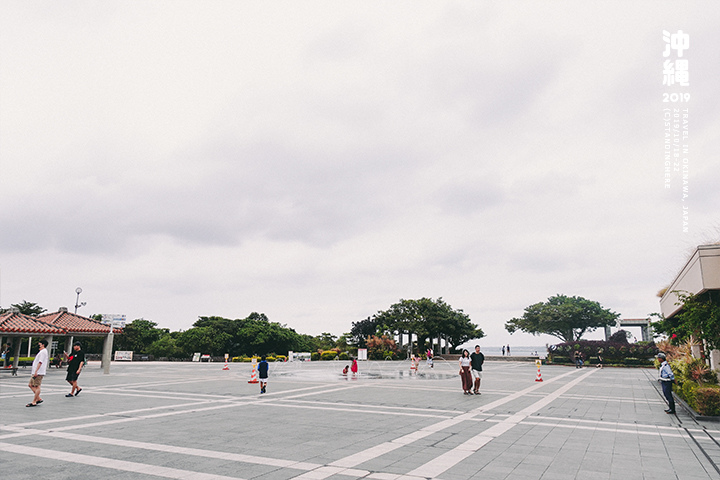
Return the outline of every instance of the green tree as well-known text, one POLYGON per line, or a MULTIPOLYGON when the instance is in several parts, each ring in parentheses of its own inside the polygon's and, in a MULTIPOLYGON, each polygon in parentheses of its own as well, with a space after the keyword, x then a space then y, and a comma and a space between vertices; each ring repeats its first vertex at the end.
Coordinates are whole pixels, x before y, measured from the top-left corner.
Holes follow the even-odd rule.
POLYGON ((23 302, 18 304, 11 304, 11 307, 18 309, 21 314, 32 316, 38 316, 46 312, 46 309, 33 302, 29 302, 23 299, 23 302))
POLYGON ((175 336, 179 336, 179 332, 175 332, 178 334, 172 333, 167 334, 155 341, 147 348, 146 353, 153 355, 156 359, 160 357, 177 358, 184 358, 185 356, 183 351, 178 347, 175 336))
POLYGON ((366 348, 367 338, 377 333, 378 322, 375 317, 367 317, 369 318, 356 322, 352 322, 352 326, 350 334, 351 343, 361 348, 366 348))
POLYGON ((175 343, 182 353, 184 357, 189 357, 195 352, 217 356, 224 355, 225 351, 224 347, 231 337, 227 333, 221 332, 219 333, 211 327, 194 327, 180 333, 175 343))
POLYGON ((425 351, 425 339, 441 336, 446 338, 452 349, 469 340, 484 337, 484 332, 470 321, 469 316, 459 309, 454 309, 441 298, 434 300, 427 298, 423 298, 416 300, 401 300, 391 306, 388 310, 378 312, 368 324, 374 324, 376 328, 375 335, 389 335, 399 331, 416 334, 418 341, 418 351, 425 351))
POLYGON ((691 336, 697 339, 702 339, 706 341, 709 349, 720 349, 720 292, 711 290, 700 294, 693 294, 683 291, 674 291, 678 299, 677 305, 682 306, 680 312, 668 319, 661 317, 660 321, 653 323, 653 329, 658 333, 664 333, 671 337, 675 335, 676 341, 685 341, 691 336))
POLYGON ((506 330, 512 334, 518 330, 535 335, 548 334, 567 342, 579 340, 585 332, 589 332, 601 327, 614 325, 620 315, 602 307, 598 302, 575 296, 557 295, 549 298, 547 302, 536 303, 527 307, 522 317, 509 320, 505 325, 506 330))
POLYGON ((147 348, 154 342, 170 332, 164 328, 157 328, 157 323, 141 318, 134 320, 126 325, 122 333, 116 337, 114 342, 116 346, 115 350, 126 350, 138 353, 148 353, 147 348))
POLYGON ((218 349, 233 356, 258 354, 263 355, 270 353, 286 353, 290 350, 299 351, 304 351, 308 342, 294 330, 276 322, 271 322, 264 313, 252 312, 247 318, 232 320, 217 316, 205 317, 200 317, 191 330, 198 328, 205 328, 209 329, 222 338, 222 343, 214 346, 218 349))

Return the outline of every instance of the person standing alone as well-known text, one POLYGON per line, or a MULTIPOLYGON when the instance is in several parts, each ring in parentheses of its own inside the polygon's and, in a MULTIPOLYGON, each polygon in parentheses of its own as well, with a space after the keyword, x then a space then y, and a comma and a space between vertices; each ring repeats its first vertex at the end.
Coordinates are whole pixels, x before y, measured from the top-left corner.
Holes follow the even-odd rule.
POLYGON ((664 411, 668 414, 675 414, 675 404, 672 392, 672 385, 674 382, 675 377, 669 364, 666 359, 666 355, 661 352, 657 354, 657 358, 661 361, 660 375, 658 380, 661 384, 663 393, 668 402, 669 408, 664 411))
POLYGON ((471 372, 474 379, 474 386, 473 393, 477 395, 480 394, 479 390, 481 382, 482 376, 482 366, 484 362, 484 354, 480 352, 480 346, 476 344, 475 351, 470 355, 471 365, 471 372))
POLYGON ((33 402, 26 404, 26 407, 34 407, 43 402, 43 401, 40 397, 42 381, 46 373, 49 356, 48 352, 46 348, 48 343, 46 339, 41 339, 38 344, 39 350, 33 361, 31 369, 31 377, 28 385, 34 394, 33 402))
POLYGON ((261 357, 261 361, 258 365, 258 370, 260 386, 260 393, 262 394, 266 393, 266 389, 268 376, 268 372, 269 366, 264 355, 261 357))
POLYGON ((73 344, 73 350, 72 355, 68 357, 69 364, 66 377, 66 381, 71 385, 71 392, 65 396, 70 397, 77 396, 82 390, 77 383, 78 378, 84 366, 85 359, 85 355, 81 348, 82 348, 80 341, 73 344))

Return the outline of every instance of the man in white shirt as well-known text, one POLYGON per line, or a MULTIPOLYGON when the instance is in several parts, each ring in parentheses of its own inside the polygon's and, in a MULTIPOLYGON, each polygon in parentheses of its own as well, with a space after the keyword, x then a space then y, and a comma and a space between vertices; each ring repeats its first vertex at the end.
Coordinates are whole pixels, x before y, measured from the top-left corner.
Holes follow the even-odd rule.
POLYGON ((31 378, 28 385, 34 394, 34 398, 32 402, 27 404, 26 407, 34 407, 43 402, 44 401, 40 398, 41 384, 46 372, 49 361, 49 355, 46 348, 48 343, 44 338, 38 341, 39 350, 34 359, 31 370, 31 378))

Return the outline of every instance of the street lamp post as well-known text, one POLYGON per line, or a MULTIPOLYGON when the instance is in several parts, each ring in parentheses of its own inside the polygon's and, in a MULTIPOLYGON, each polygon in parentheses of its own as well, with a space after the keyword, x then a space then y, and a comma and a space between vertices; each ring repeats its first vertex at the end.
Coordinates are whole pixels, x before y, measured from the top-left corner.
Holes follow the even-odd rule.
POLYGON ((77 295, 76 300, 75 308, 74 313, 77 314, 77 310, 78 308, 86 305, 86 302, 79 303, 79 296, 82 292, 82 288, 81 287, 77 287, 76 290, 75 289, 77 295))

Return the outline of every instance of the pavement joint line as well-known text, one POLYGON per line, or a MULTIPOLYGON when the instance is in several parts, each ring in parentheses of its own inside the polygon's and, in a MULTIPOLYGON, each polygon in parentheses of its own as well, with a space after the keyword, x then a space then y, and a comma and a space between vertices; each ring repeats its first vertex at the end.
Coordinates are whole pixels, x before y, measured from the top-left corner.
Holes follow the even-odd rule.
POLYGON ((32 456, 72 463, 89 465, 111 469, 156 476, 173 479, 182 480, 244 480, 238 477, 232 477, 167 467, 107 458, 34 447, 9 444, 0 441, 0 451, 32 456))
MULTIPOLYGON (((668 426, 619 422, 613 422, 602 420, 591 420, 540 416, 533 416, 532 419, 537 419, 561 422, 589 423, 603 425, 613 425, 627 427, 633 427, 653 429, 679 431, 687 430, 678 426, 668 426)), ((704 433, 705 429, 687 429, 689 431, 697 433, 704 433)))
MULTIPOLYGON (((210 407, 198 408, 192 408, 185 410, 175 411, 125 418, 121 418, 86 424, 78 424, 55 428, 52 430, 58 432, 99 426, 103 426, 137 421, 185 414, 203 412, 220 409, 257 404, 269 403, 273 401, 272 399, 260 399, 252 401, 227 403, 210 407)), ((298 397, 329 392, 330 391, 357 388, 354 386, 348 386, 332 390, 328 390, 321 392, 313 392, 292 396, 290 398, 298 397)), ((118 412, 113 414, 105 414, 102 416, 119 416, 118 412)), ((13 437, 20 436, 20 434, 11 434, 13 437)), ((203 404, 214 403, 211 401, 207 402, 202 402, 203 404)), ((170 406, 164 408, 178 408, 170 406)), ((32 432, 27 435, 32 435, 32 432)))
POLYGON ((558 423, 543 422, 525 419, 521 423, 526 424, 540 426, 545 426, 553 428, 562 428, 586 430, 601 431, 639 435, 656 436, 663 436, 681 438, 689 438, 689 436, 681 433, 636 430, 584 425, 569 425, 558 423))
MULTIPOLYGON (((233 402, 229 404, 211 407, 203 409, 191 409, 147 416, 142 416, 78 425, 73 425, 66 427, 59 427, 57 430, 73 429, 139 420, 163 416, 194 412, 252 404, 273 402, 274 399, 251 399, 251 397, 245 397, 238 400, 250 400, 248 401, 239 401, 236 399, 230 398, 226 400, 208 400, 186 404, 172 405, 166 405, 158 407, 154 407, 116 412, 112 412, 87 416, 73 417, 62 419, 47 420, 9 425, 7 426, 29 426, 41 424, 46 424, 50 422, 73 422, 93 418, 102 418, 150 411, 163 410, 188 406, 188 407, 224 402, 222 403, 233 402)), ((316 390, 326 388, 331 384, 325 384, 302 388, 294 391, 316 390)), ((292 395, 286 398, 295 398, 315 394, 327 393, 328 389, 324 391, 314 391, 309 393, 297 395, 292 395)), ((335 390, 342 390, 355 388, 355 386, 345 387, 335 390)), ((275 395, 285 394, 289 391, 276 392, 275 395)))
POLYGON ((121 439, 69 433, 49 432, 44 432, 39 435, 57 438, 93 443, 155 451, 217 459, 284 468, 304 470, 312 470, 322 467, 322 465, 308 462, 288 460, 218 451, 160 444, 121 439))
MULTIPOLYGON (((269 404, 268 406, 284 408, 294 408, 320 410, 370 414, 401 416, 407 416, 429 418, 448 418, 448 416, 439 414, 412 412, 402 412, 376 409, 374 410, 367 408, 361 409, 346 407, 315 406, 309 405, 284 404, 280 401, 269 404)), ((378 409, 383 407, 374 407, 378 409)))
MULTIPOLYGON (((460 445, 444 453, 432 460, 409 472, 409 475, 415 475, 423 477, 436 477, 459 463, 494 439, 507 432, 530 415, 554 401, 566 392, 580 383, 597 370, 591 370, 563 385, 553 392, 549 393, 546 397, 532 404, 501 422, 496 424, 460 445)), ((554 378, 556 380, 573 373, 572 371, 554 378)), ((520 392, 531 391, 531 387, 520 392)))
POLYGON ((360 403, 356 404, 337 402, 307 401, 305 400, 287 400, 288 402, 295 403, 311 403, 315 405, 346 406, 356 408, 380 408, 392 410, 404 410, 441 412, 454 414, 461 413, 456 410, 447 410, 431 408, 410 407, 390 406, 380 405, 364 404, 360 403))

